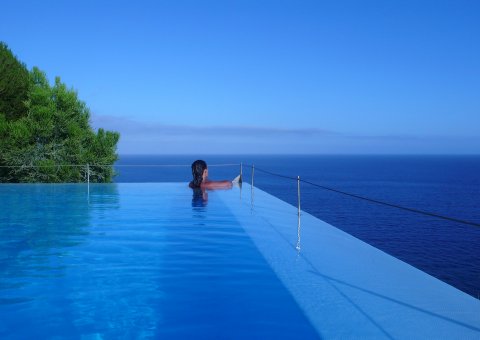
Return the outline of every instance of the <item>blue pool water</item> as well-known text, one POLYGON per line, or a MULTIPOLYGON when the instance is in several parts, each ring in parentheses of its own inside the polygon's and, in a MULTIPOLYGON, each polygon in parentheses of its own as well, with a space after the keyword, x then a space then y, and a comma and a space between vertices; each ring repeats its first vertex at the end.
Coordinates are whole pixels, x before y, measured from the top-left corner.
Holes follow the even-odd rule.
MULTIPOLYGON (((303 179, 353 193, 432 212, 480 223, 480 156, 324 156, 316 155, 294 156, 279 155, 275 156, 244 155, 226 156, 199 155, 195 156, 122 156, 118 164, 189 164, 198 157, 203 158, 210 164, 219 163, 254 163, 256 167, 291 176, 300 175, 303 179)), ((375 205, 302 184, 302 209, 386 252, 476 297, 480 297, 480 228, 472 227, 418 215, 382 206, 375 205)), ((191 177, 189 167, 162 168, 150 167, 118 167, 119 175, 116 182, 183 181, 191 177)), ((296 182, 268 175, 257 170, 254 185, 296 206, 296 182)), ((239 173, 238 167, 214 167, 209 172, 215 178, 232 178, 239 173)), ((244 167, 245 180, 250 181, 251 172, 248 167, 244 167)))
POLYGON ((372 338, 477 338, 480 334, 480 301, 333 227, 304 212, 299 231, 296 208, 258 189, 253 189, 248 185, 230 190, 195 194, 185 183, 101 184, 94 185, 74 184, 0 185, 0 211, 0 337, 12 339, 52 338, 109 339, 127 338, 220 339, 292 339, 367 337, 372 338))
POLYGON ((287 338, 318 338, 317 333, 290 294, 261 255, 239 222, 220 199, 209 199, 207 204, 192 195, 185 183, 173 184, 129 184, 91 185, 89 191, 84 184, 58 185, 0 185, 0 287, 0 338, 25 339, 55 338, 60 337, 102 339, 133 338, 218 339, 287 338))

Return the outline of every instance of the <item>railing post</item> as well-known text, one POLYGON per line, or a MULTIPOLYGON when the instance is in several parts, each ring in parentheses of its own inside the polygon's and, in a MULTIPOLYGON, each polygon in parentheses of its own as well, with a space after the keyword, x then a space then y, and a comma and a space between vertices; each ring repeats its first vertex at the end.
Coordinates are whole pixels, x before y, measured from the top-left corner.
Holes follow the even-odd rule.
POLYGON ((297 251, 300 251, 300 237, 301 219, 301 207, 300 188, 300 176, 297 176, 297 186, 298 204, 298 216, 297 235, 297 243, 296 247, 297 251))
POLYGON ((252 169, 251 182, 251 213, 253 213, 254 195, 254 172, 255 168, 253 163, 252 165, 252 169))
POLYGON ((251 184, 252 189, 253 189, 254 183, 254 175, 255 167, 253 163, 252 167, 252 171, 251 184))
POLYGON ((89 196, 90 192, 89 188, 90 178, 90 174, 89 165, 87 162, 86 166, 87 178, 87 199, 89 202, 89 196))
POLYGON ((241 161, 240 166, 240 182, 242 182, 243 176, 243 164, 241 161))

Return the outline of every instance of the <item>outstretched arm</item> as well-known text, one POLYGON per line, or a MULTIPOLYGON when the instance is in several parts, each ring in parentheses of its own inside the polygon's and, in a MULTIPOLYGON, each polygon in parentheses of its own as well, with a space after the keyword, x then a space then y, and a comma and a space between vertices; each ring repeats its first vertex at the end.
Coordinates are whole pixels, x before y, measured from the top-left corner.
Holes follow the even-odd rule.
POLYGON ((207 181, 204 183, 202 183, 202 187, 206 189, 228 189, 232 188, 232 182, 227 180, 223 180, 225 181, 207 181))

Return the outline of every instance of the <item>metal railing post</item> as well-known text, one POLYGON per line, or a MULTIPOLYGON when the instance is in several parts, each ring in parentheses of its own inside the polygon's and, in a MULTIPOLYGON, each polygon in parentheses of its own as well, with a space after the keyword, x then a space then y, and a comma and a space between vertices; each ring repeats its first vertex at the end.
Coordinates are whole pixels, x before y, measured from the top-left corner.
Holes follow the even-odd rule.
POLYGON ((253 163, 252 167, 252 171, 251 184, 252 189, 253 189, 254 183, 254 177, 255 167, 253 163))
POLYGON ((87 199, 89 202, 89 196, 90 192, 89 188, 90 180, 90 172, 89 165, 87 162, 86 166, 87 176, 87 199))
POLYGON ((297 235, 297 243, 296 247, 297 251, 300 251, 300 237, 301 219, 301 207, 300 188, 300 176, 297 176, 297 186, 298 204, 298 216, 297 235))
POLYGON ((255 168, 253 163, 252 165, 251 183, 251 213, 253 213, 254 195, 254 172, 255 168))
POLYGON ((90 173, 89 166, 88 162, 86 166, 87 170, 87 183, 89 186, 90 180, 90 173))

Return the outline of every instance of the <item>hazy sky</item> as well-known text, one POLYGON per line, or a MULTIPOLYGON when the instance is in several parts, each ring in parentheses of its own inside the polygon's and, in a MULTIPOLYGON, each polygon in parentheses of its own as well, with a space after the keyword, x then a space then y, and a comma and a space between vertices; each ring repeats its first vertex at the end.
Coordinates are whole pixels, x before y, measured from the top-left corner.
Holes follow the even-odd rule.
POLYGON ((392 1, 279 1, 180 1, 17 1, 4 1, 1 6, 0 37, 28 67, 39 66, 52 80, 56 75, 76 90, 92 111, 92 124, 121 132, 120 153, 230 153, 480 153, 480 1, 392 1))

